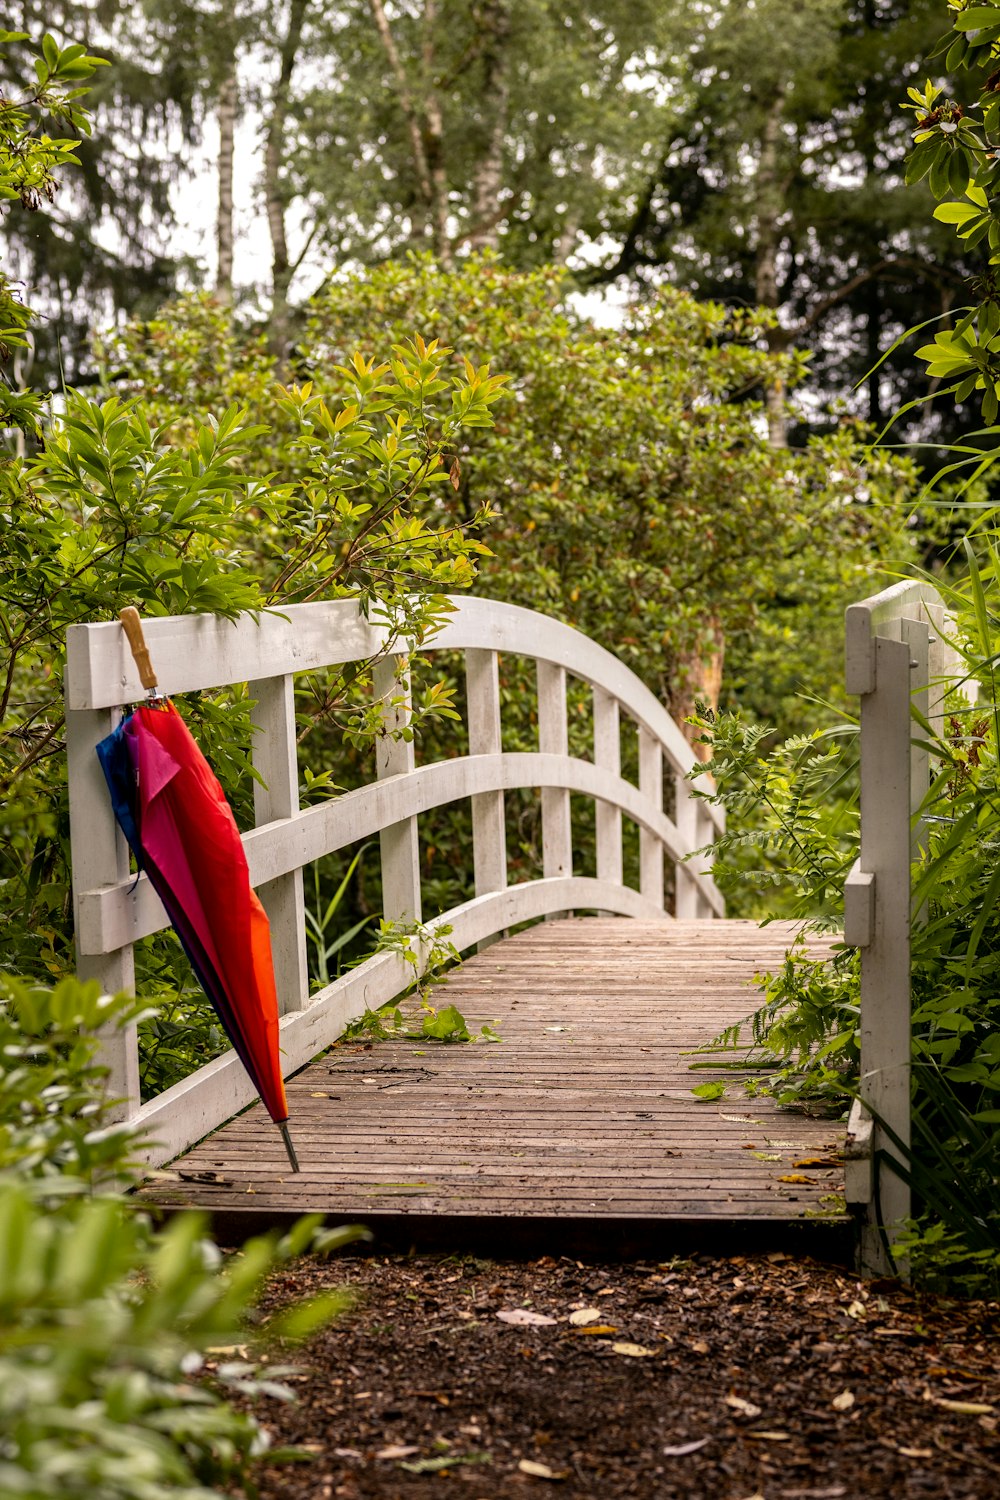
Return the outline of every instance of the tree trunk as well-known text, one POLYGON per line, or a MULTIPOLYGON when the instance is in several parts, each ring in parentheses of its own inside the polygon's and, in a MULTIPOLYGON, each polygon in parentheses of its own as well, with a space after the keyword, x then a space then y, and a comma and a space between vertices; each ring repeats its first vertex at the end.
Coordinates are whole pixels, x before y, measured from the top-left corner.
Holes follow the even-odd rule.
POLYGON ((231 304, 233 291, 233 255, 234 233, 233 190, 234 139, 237 110, 237 83, 234 57, 232 58, 219 86, 218 97, 219 149, 218 158, 218 172, 217 261, 216 296, 220 302, 231 304))
POLYGON ((272 247, 272 310, 269 340, 272 351, 281 365, 287 359, 289 335, 288 296, 291 274, 286 235, 285 216, 286 203, 281 179, 284 127, 288 111, 291 78, 301 40, 308 0, 291 0, 288 27, 281 47, 279 73, 272 98, 271 114, 267 127, 264 156, 264 190, 268 225, 272 247))
MULTIPOLYGON (((766 113, 763 127, 756 185, 756 209, 757 233, 755 275, 755 291, 757 304, 777 312, 780 302, 778 283, 778 258, 781 236, 778 222, 782 211, 783 186, 779 174, 779 151, 785 94, 779 87, 766 113)), ((787 423, 784 382, 779 378, 768 382, 765 388, 765 408, 768 425, 769 442, 776 447, 787 447, 787 423)), ((788 334, 778 326, 768 331, 767 342, 771 353, 783 353, 788 347, 788 334)))
POLYGON ((487 0, 480 13, 480 29, 484 38, 482 51, 483 71, 483 115, 488 131, 485 145, 474 175, 472 213, 472 231, 468 237, 469 246, 474 250, 497 249, 500 224, 504 217, 500 200, 503 183, 503 153, 508 121, 509 93, 509 56, 510 14, 508 0, 487 0))
POLYGON ((452 249, 448 229, 448 187, 443 144, 443 118, 434 77, 435 67, 434 29, 437 18, 436 0, 425 0, 423 30, 422 67, 424 86, 425 149, 430 179, 432 236, 435 255, 444 268, 451 269, 453 262, 452 249))
POLYGON ((721 620, 714 612, 706 622, 704 634, 709 638, 700 651, 682 656, 679 666, 685 681, 672 705, 673 714, 696 756, 703 761, 710 758, 710 747, 696 743, 700 731, 685 722, 694 712, 697 702, 707 703, 713 711, 717 711, 720 702, 725 650, 725 635, 721 620))

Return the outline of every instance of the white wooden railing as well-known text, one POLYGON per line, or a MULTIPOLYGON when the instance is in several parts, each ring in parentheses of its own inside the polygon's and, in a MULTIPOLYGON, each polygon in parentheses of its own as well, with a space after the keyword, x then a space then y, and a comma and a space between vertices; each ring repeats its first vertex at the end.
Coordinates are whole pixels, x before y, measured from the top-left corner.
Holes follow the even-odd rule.
MULTIPOLYGON (((232 622, 210 615, 147 619, 144 630, 162 693, 169 695, 246 682, 255 702, 253 760, 267 787, 255 786, 255 828, 243 836, 251 876, 270 917, 279 998, 284 1071, 292 1074, 338 1037, 350 1020, 395 998, 412 980, 412 969, 397 953, 379 953, 312 996, 308 986, 302 867, 319 857, 380 833, 385 918, 422 920, 417 820, 434 809, 470 797, 472 807, 475 897, 433 920, 452 927, 451 941, 462 952, 518 923, 572 910, 600 910, 633 917, 664 917, 664 856, 674 867, 676 917, 722 916, 725 908, 703 857, 681 863, 685 855, 710 843, 722 823, 720 811, 693 797, 685 776, 693 764, 692 750, 660 702, 615 656, 575 630, 535 612, 483 599, 463 598, 429 648, 465 651, 470 754, 417 768, 413 744, 389 733, 378 744, 375 782, 317 806, 300 809, 294 709, 294 674, 374 657, 387 646, 386 630, 365 620, 352 601, 310 604, 232 622), (537 660, 538 752, 512 753, 502 750, 498 657, 507 652, 537 660), (541 788, 543 876, 508 887, 503 794, 515 788, 541 788), (594 760, 569 756, 566 705, 567 674, 592 686, 594 760), (570 810, 572 792, 596 799, 596 878, 573 874, 570 810), (638 787, 620 776, 620 715, 638 725, 638 787), (623 883, 622 816, 639 825, 639 890, 623 883), (674 817, 664 811, 664 772, 672 779, 674 817)), ((134 989, 133 943, 167 926, 166 915, 147 878, 130 876, 127 847, 116 826, 94 746, 118 723, 122 707, 144 696, 119 623, 74 626, 68 631, 66 689, 72 859, 79 973, 99 980, 107 993, 134 989)), ((152 1145, 145 1152, 151 1165, 169 1160, 251 1102, 254 1091, 231 1051, 152 1100, 141 1102, 135 1031, 106 1040, 111 1092, 152 1145)), ((390 655, 376 667, 375 684, 390 730, 399 727, 409 710, 390 655)))
POLYGON ((884 1159, 901 1155, 877 1121, 883 1121, 907 1147, 910 1141, 910 1084, 911 1024, 910 971, 911 866, 924 838, 918 813, 929 789, 931 768, 926 733, 912 723, 912 707, 941 735, 944 701, 949 686, 959 688, 965 678, 960 659, 947 639, 951 623, 940 595, 929 583, 903 582, 848 608, 846 616, 846 685, 849 693, 860 695, 861 850, 845 884, 844 936, 847 943, 860 949, 860 1095, 848 1122, 846 1198, 861 1216, 861 1262, 867 1274, 884 1274, 892 1268, 882 1235, 891 1243, 911 1207, 909 1186, 884 1159))

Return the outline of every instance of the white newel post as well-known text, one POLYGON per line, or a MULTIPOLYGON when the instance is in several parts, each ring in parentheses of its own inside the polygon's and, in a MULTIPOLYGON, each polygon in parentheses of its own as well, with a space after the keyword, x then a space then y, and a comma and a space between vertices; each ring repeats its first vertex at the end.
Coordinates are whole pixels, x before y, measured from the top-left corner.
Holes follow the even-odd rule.
MULTIPOLYGON (((292 674, 250 682, 247 690, 255 703, 252 713, 253 730, 252 763, 267 785, 254 784, 255 821, 257 826, 296 815, 300 810, 293 678, 292 674)), ((259 896, 269 919, 279 1011, 282 1015, 303 1008, 309 992, 303 876, 301 867, 257 887, 259 896)))
MULTIPOLYGON (((537 665, 539 751, 544 753, 566 756, 568 752, 566 673, 564 668, 539 659, 537 665)), ((559 787, 543 787, 541 792, 543 858, 543 873, 546 878, 572 875, 572 847, 569 791, 559 787)))
MULTIPOLYGON (((618 700, 596 685, 593 689, 593 718, 594 764, 617 780, 621 774, 620 713, 618 700)), ((623 866, 622 815, 619 807, 596 798, 595 807, 596 854, 596 871, 598 879, 621 885, 624 879, 623 866)))
MULTIPOLYGON (((75 926, 77 935, 76 969, 80 980, 98 980, 104 993, 134 992, 134 961, 131 943, 107 953, 93 954, 82 951, 81 897, 85 893, 129 879, 128 845, 113 816, 108 789, 95 747, 122 719, 119 709, 67 710, 66 729, 75 926)), ((107 1097, 119 1101, 112 1113, 114 1119, 130 1119, 141 1105, 136 1027, 132 1025, 122 1030, 109 1029, 101 1033, 100 1062, 108 1068, 107 1097)))
MULTIPOLYGON (((387 921, 419 923, 422 919, 420 881, 418 822, 415 815, 380 831, 380 842, 384 916, 387 921)), ((412 704, 409 670, 405 670, 398 679, 396 673, 397 657, 387 657, 376 664, 374 675, 374 691, 383 704, 383 717, 387 732, 379 739, 376 749, 376 770, 378 780, 411 772, 415 769, 415 748, 412 740, 405 740, 394 733, 409 723, 412 704)))
MULTIPOLYGON (((910 712, 912 658, 910 640, 877 636, 871 640, 872 678, 869 691, 861 694, 861 829, 860 876, 871 876, 871 931, 861 953, 861 1099, 876 1121, 871 1131, 874 1150, 900 1156, 878 1123, 881 1118, 906 1145, 910 1139, 910 1065, 911 1043, 910 984, 911 743, 910 712)), ((873 1199, 863 1234, 862 1253, 863 1271, 880 1275, 891 1268, 878 1229, 879 1219, 891 1238, 896 1224, 910 1215, 911 1197, 908 1185, 884 1163, 875 1169, 873 1199)), ((845 935, 850 942, 853 936, 845 920, 845 935)))
MULTIPOLYGON (((659 811, 663 809, 663 754, 659 740, 640 724, 638 738, 639 760, 639 790, 659 811)), ((662 908, 664 904, 664 861, 663 846, 657 836, 646 829, 640 827, 640 894, 662 908)))

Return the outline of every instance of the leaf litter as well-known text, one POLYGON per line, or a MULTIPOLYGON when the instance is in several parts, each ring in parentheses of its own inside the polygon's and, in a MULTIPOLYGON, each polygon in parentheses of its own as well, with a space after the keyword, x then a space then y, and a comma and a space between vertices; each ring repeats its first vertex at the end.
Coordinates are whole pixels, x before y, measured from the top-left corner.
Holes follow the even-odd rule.
POLYGON ((551 1487, 576 1500, 701 1500, 716 1495, 734 1500, 835 1500, 839 1498, 984 1500, 1000 1470, 1000 1405, 995 1306, 938 1301, 895 1283, 862 1284, 851 1272, 772 1250, 771 1255, 696 1256, 610 1265, 553 1255, 532 1261, 500 1262, 468 1256, 378 1255, 282 1266, 265 1296, 264 1315, 292 1298, 347 1284, 356 1295, 353 1308, 294 1355, 301 1368, 294 1405, 267 1398, 256 1407, 275 1448, 297 1445, 308 1460, 294 1465, 260 1464, 259 1500, 437 1500, 451 1486, 477 1500, 524 1500, 525 1490, 551 1487), (600 1321, 599 1306, 613 1295, 614 1323, 600 1321))

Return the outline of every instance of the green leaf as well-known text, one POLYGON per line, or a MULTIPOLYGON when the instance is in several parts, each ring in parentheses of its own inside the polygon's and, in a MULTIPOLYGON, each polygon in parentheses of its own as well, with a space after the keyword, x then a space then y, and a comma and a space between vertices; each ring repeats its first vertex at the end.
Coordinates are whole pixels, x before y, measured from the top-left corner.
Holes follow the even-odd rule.
POLYGON ((708 1101, 720 1099, 725 1095, 726 1087, 725 1083, 721 1081, 709 1082, 698 1085, 691 1089, 692 1095, 701 1100, 708 1101))

